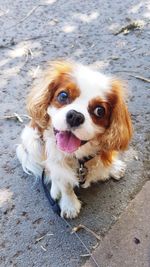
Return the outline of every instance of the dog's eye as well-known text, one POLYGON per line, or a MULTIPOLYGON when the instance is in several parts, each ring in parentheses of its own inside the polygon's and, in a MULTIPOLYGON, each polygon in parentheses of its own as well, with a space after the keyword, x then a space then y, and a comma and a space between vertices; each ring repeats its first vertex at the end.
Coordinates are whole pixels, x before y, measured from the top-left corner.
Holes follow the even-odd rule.
POLYGON ((57 97, 58 102, 63 103, 61 104, 66 104, 68 101, 68 97, 69 97, 67 92, 63 91, 59 93, 57 97))
POLYGON ((93 112, 97 117, 102 118, 104 116, 105 112, 105 108, 102 106, 97 106, 94 110, 94 112, 93 112))

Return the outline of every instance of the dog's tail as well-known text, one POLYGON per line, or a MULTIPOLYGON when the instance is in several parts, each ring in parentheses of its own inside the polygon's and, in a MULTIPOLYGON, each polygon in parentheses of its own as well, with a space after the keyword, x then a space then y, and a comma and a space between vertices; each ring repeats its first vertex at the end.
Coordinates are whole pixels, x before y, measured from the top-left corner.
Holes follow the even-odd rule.
POLYGON ((26 126, 23 131, 21 135, 21 137, 22 143, 18 145, 16 150, 17 156, 21 164, 24 171, 29 174, 34 174, 36 178, 38 178, 42 176, 43 166, 43 146, 42 141, 39 134, 37 129, 33 129, 32 127, 28 126, 26 126))

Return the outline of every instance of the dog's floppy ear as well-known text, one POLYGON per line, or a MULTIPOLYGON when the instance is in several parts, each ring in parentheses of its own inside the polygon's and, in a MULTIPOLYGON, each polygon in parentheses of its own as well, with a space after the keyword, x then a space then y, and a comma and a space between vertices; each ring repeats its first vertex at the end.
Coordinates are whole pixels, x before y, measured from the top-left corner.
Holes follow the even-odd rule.
POLYGON ((49 67, 47 69, 42 75, 42 77, 38 79, 32 88, 31 91, 28 96, 27 101, 27 108, 28 112, 31 117, 40 127, 45 128, 46 128, 48 123, 50 119, 48 113, 47 114, 47 109, 50 104, 55 92, 59 86, 63 78, 63 76, 70 72, 71 68, 71 64, 69 62, 61 61, 56 61, 49 63, 49 67))
POLYGON ((103 143, 107 150, 124 150, 127 148, 132 135, 132 125, 129 113, 126 105, 124 99, 123 90, 121 82, 117 80, 112 80, 112 88, 110 93, 108 93, 107 98, 109 104, 110 104, 111 108, 110 125, 106 131, 102 139, 103 139, 103 143))

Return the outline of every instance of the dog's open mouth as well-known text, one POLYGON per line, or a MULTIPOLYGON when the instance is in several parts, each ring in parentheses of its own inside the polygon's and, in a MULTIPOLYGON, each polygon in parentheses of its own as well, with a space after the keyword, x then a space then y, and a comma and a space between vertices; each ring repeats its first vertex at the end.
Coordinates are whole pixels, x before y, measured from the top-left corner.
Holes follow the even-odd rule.
POLYGON ((54 132, 56 137, 56 143, 58 148, 63 151, 68 153, 72 153, 76 151, 79 147, 87 142, 88 141, 81 140, 74 135, 71 131, 59 131, 55 129, 54 128, 54 132))

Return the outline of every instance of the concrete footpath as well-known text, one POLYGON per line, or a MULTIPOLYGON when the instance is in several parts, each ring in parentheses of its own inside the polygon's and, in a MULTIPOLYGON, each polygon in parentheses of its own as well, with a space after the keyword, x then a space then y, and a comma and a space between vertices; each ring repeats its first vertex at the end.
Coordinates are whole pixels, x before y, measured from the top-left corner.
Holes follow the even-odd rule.
MULTIPOLYGON (((136 231, 143 231, 143 221, 139 223, 141 216, 145 218, 143 214, 145 205, 149 206, 148 200, 144 202, 142 212, 139 207, 137 222, 127 244, 126 238, 130 232, 132 223, 128 218, 126 226, 123 217, 117 221, 121 214, 131 212, 131 208, 127 208, 147 181, 149 169, 149 145, 150 105, 149 88, 150 70, 149 19, 150 15, 149 0, 128 0, 124 1, 118 0, 68 1, 64 0, 0 0, 0 28, 1 32, 0 39, 0 267, 82 267, 89 258, 82 256, 88 253, 82 243, 72 234, 70 228, 76 227, 81 223, 93 231, 99 236, 106 236, 100 245, 97 252, 101 257, 96 256, 100 266, 116 267, 133 266, 139 267, 141 263, 133 263, 131 255, 131 251, 136 259, 139 252, 141 262, 147 254, 141 250, 146 241, 143 232, 139 236, 136 231), (131 114, 134 130, 134 135, 128 151, 123 156, 127 166, 125 176, 118 183, 112 179, 103 183, 93 184, 90 188, 79 190, 80 198, 83 204, 80 215, 74 220, 69 220, 70 227, 60 218, 54 214, 45 195, 40 181, 35 185, 35 178, 24 173, 21 166, 16 157, 16 146, 20 141, 20 134, 23 128, 28 122, 26 107, 26 97, 34 81, 39 75, 39 70, 46 68, 47 62, 59 58, 66 58, 89 65, 101 72, 118 78, 124 81, 128 89, 128 106, 131 114), (14 112, 22 118, 23 122, 14 119, 14 112), (110 246, 106 245, 107 240, 113 244, 110 254, 110 246), (135 244, 134 238, 140 239, 140 244, 135 244), (132 28, 119 33, 125 27, 132 28), (133 25, 140 25, 135 29, 133 25), (130 262, 124 263, 130 258, 130 262), (116 245, 120 248, 117 251, 116 245), (125 254, 121 255, 123 250, 125 254), (120 264, 119 260, 124 262, 120 264)), ((85 230, 81 230, 77 233, 91 253, 97 242, 96 238, 85 230)), ((145 258, 145 265, 149 261, 145 258)), ((146 217, 144 228, 146 230, 146 217)))
MULTIPOLYGON (((118 266, 127 267, 150 267, 150 182, 147 182, 143 187, 141 191, 131 203, 116 223, 108 233, 100 244, 100 245, 97 249, 93 254, 93 256, 97 262, 99 266, 104 267, 120 267, 118 266)), ((83 267, 95 267, 96 265, 91 258, 83 267)))

